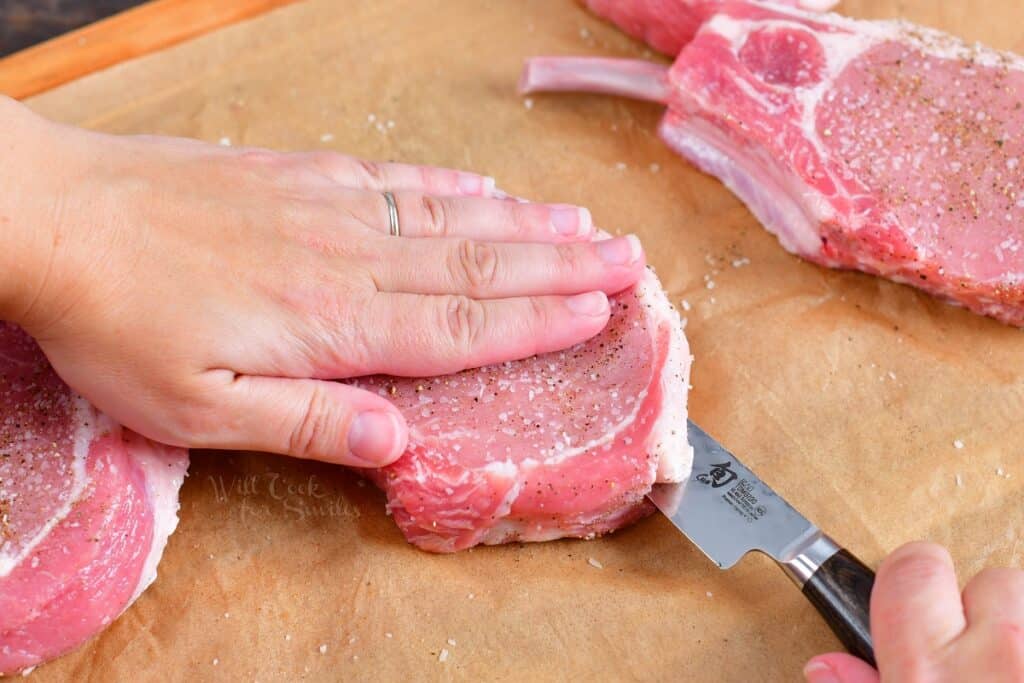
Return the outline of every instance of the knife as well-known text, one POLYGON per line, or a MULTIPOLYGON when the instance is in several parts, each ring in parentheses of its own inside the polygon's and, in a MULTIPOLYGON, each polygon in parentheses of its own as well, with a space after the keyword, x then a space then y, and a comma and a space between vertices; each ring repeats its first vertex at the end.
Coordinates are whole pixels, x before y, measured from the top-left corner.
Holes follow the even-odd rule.
POLYGON ((841 547, 773 491, 734 456, 693 422, 688 421, 688 438, 694 450, 693 469, 688 480, 678 484, 657 484, 648 496, 655 506, 707 556, 722 569, 729 569, 750 551, 759 551, 771 557, 800 589, 849 651, 874 666, 874 654, 869 625, 869 602, 875 574, 851 553, 841 547))

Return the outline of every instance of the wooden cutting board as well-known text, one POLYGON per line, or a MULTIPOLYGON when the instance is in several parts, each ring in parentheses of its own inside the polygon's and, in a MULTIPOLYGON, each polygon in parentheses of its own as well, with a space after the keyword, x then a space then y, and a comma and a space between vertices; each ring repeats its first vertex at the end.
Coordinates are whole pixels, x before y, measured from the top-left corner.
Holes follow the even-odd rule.
POLYGON ((0 93, 19 99, 34 95, 98 70, 165 48, 210 31, 295 1, 289 0, 153 0, 153 1, 0 59, 0 93))
MULTIPOLYGON (((638 232, 674 303, 684 314, 695 360, 692 417, 733 449, 783 495, 871 564, 910 538, 931 538, 949 546, 962 572, 1021 561, 1024 419, 1024 335, 1019 331, 953 308, 905 287, 857 274, 823 270, 788 255, 723 186, 670 153, 655 136, 658 107, 595 96, 519 97, 513 92, 521 63, 530 54, 574 54, 649 57, 645 49, 565 0, 310 0, 99 73, 28 100, 33 109, 56 119, 115 133, 158 133, 285 149, 333 148, 368 157, 458 166, 493 174, 503 188, 521 196, 586 204, 606 229, 638 232)), ((182 497, 181 525, 168 547, 157 583, 96 641, 33 674, 38 680, 204 680, 793 681, 808 657, 838 645, 803 598, 771 563, 754 555, 727 573, 715 569, 664 520, 654 517, 604 539, 479 549, 451 556, 428 555, 408 547, 383 511, 382 496, 337 468, 254 454, 196 453, 182 497)), ((1018 0, 988 0, 982 12, 973 3, 926 0, 848 0, 842 11, 857 17, 905 17, 1005 48, 1023 49, 1018 0)))

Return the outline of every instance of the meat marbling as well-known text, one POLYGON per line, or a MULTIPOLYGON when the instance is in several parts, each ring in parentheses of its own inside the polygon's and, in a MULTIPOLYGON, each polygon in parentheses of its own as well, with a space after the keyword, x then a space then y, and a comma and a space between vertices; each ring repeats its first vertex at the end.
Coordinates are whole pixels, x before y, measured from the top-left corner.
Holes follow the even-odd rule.
POLYGON ((386 492, 389 510, 407 539, 420 548, 436 552, 452 552, 478 544, 549 540, 564 537, 591 537, 617 529, 652 511, 644 498, 656 481, 679 481, 688 474, 693 455, 686 438, 686 409, 690 356, 680 320, 651 270, 638 286, 612 298, 612 317, 606 329, 593 339, 566 351, 430 379, 365 378, 351 382, 390 397, 406 416, 411 432, 409 449, 395 464, 368 474, 386 492))
POLYGON ((68 389, 52 370, 35 342, 13 325, 0 322, 0 674, 16 672, 65 653, 97 633, 124 611, 156 577, 156 568, 168 538, 177 524, 178 494, 189 461, 186 450, 158 445, 123 429, 68 389))
MULTIPOLYGON (((1012 325, 1024 325, 1024 72, 1024 60, 908 23, 863 21, 748 2, 724 2, 680 53, 670 71, 646 62, 541 58, 529 62, 521 85, 524 90, 598 90, 664 102, 669 107, 659 129, 663 140, 701 169, 722 179, 787 249, 823 266, 856 269, 908 284, 1012 325)), ((640 0, 620 5, 647 6, 640 0)))
MULTIPOLYGON (((596 14, 611 21, 629 34, 644 41, 661 52, 674 56, 691 40, 703 23, 719 9, 726 0, 579 0, 596 14)), ((824 11, 834 6, 838 0, 775 0, 780 4, 816 11, 824 11)))

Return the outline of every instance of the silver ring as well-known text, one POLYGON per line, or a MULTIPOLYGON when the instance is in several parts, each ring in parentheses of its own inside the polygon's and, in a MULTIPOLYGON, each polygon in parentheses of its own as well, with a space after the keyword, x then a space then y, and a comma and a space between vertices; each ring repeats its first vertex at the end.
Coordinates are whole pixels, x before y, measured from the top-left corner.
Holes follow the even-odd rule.
POLYGON ((389 234, 396 237, 401 236, 398 209, 395 198, 392 192, 384 190, 383 194, 387 207, 388 212, 389 234))

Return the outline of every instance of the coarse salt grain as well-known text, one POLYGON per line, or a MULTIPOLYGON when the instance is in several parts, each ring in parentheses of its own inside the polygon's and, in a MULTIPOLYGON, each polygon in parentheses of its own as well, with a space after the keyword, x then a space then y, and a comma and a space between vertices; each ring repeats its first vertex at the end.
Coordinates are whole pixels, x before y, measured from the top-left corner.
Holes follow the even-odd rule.
POLYGON ((442 649, 438 657, 438 661, 442 663, 446 662, 449 656, 449 651, 446 649, 442 649))
POLYGON ((219 144, 222 146, 231 146, 232 143, 229 137, 221 137, 219 140, 219 144))
POLYGON ((212 661, 212 665, 216 667, 219 663, 219 658, 214 658, 212 661))
POLYGON ((952 442, 955 449, 963 449, 965 445, 963 441, 959 439, 957 439, 952 442))
POLYGON ((330 142, 334 140, 334 135, 330 133, 325 133, 320 136, 320 141, 325 143, 330 142))
POLYGON ((448 638, 446 642, 447 642, 448 645, 453 647, 456 646, 456 640, 452 638, 448 638))
POLYGON ((318 649, 319 649, 320 654, 326 654, 327 650, 327 645, 325 644, 321 644, 318 649))
POLYGON ((387 632, 384 634, 386 638, 391 639, 393 638, 393 634, 391 632, 387 632))
POLYGON ((955 476, 956 486, 962 488, 963 486, 963 481, 962 477, 958 472, 955 476))
POLYGON ((686 311, 690 311, 692 307, 689 301, 685 299, 684 298, 681 302, 682 308, 686 311))
POLYGON ((533 108, 534 102, 532 98, 525 98, 524 103, 525 109, 529 110, 533 108))
POLYGON ((713 593, 711 591, 707 591, 706 593, 706 597, 711 598, 713 597, 713 593))
POLYGON ((595 558, 591 557, 592 558, 588 558, 588 564, 593 567, 597 569, 603 569, 603 564, 595 558))

